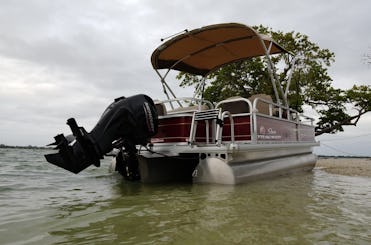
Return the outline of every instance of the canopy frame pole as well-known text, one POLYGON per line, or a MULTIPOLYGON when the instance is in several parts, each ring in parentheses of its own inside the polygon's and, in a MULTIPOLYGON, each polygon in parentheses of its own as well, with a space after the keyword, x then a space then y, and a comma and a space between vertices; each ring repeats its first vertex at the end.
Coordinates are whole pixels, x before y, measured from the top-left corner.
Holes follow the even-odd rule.
POLYGON ((200 98, 201 99, 198 104, 199 106, 199 110, 201 110, 202 103, 203 97, 206 81, 206 76, 203 76, 201 80, 198 84, 198 86, 194 93, 193 98, 196 99, 198 92, 201 95, 200 98))
MULTIPOLYGON (((273 74, 273 75, 275 78, 276 83, 278 86, 280 92, 282 96, 283 101, 285 106, 288 107, 288 105, 287 96, 286 96, 282 85, 279 80, 277 76, 277 74, 275 70, 275 66, 273 64, 271 59, 269 57, 269 61, 272 68, 273 74)), ((269 55, 272 46, 273 44, 273 43, 271 40, 268 52, 269 55)))
MULTIPOLYGON (((169 95, 167 91, 168 89, 169 91, 175 100, 177 98, 175 94, 169 86, 165 80, 166 77, 171 69, 168 69, 168 70, 163 77, 157 69, 155 69, 156 72, 160 78, 161 83, 163 88, 163 91, 167 98, 167 99, 171 101, 169 102, 172 109, 174 109, 174 107, 172 103, 169 95)), ((182 107, 184 106, 178 101, 177 102, 181 108, 182 107)))
POLYGON ((287 98, 289 91, 290 84, 292 79, 293 72, 296 66, 296 63, 298 59, 298 56, 294 56, 291 62, 291 68, 290 72, 288 76, 287 83, 285 91, 285 97, 287 98))
MULTIPOLYGON (((268 71, 271 81, 275 96, 276 100, 276 103, 279 104, 280 102, 280 97, 279 97, 276 85, 275 79, 273 75, 273 73, 271 61, 269 56, 269 52, 264 42, 261 38, 259 38, 265 52, 265 56, 268 62, 268 71)), ((269 51, 270 49, 272 45, 272 41, 270 44, 269 51)))
POLYGON ((202 99, 203 96, 204 88, 206 80, 206 78, 204 75, 201 80, 198 84, 197 88, 194 93, 193 96, 195 99, 197 96, 197 94, 200 94, 202 99))
MULTIPOLYGON (((174 99, 178 98, 176 96, 170 87, 165 80, 165 79, 169 73, 177 64, 190 57, 191 57, 191 55, 187 55, 180 59, 176 62, 169 68, 168 69, 164 75, 163 77, 157 69, 155 69, 155 70, 159 77, 163 87, 163 90, 168 99, 169 101, 170 99, 170 98, 167 92, 166 88, 168 89, 171 94, 174 98, 174 99)), ((170 100, 170 105, 173 110, 175 108, 170 100)), ((178 105, 181 107, 183 107, 183 105, 177 100, 178 105)))
POLYGON ((280 104, 281 104, 279 95, 277 89, 277 84, 281 93, 283 101, 285 106, 288 106, 287 97, 286 97, 281 84, 280 84, 276 74, 274 70, 274 66, 271 59, 269 55, 272 47, 273 43, 271 40, 268 48, 267 48, 264 42, 261 38, 259 38, 263 48, 265 52, 265 56, 268 62, 268 70, 271 80, 275 95, 277 103, 280 104))

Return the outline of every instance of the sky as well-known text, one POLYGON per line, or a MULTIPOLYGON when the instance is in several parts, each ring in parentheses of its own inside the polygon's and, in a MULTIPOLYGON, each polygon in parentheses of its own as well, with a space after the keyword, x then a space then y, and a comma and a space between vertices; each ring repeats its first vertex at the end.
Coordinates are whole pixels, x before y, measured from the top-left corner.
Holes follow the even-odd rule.
MULTIPOLYGON (((42 146, 52 142, 55 135, 61 133, 69 134, 70 130, 65 123, 68 118, 73 117, 89 131, 95 124, 103 111, 114 98, 142 93, 147 94, 155 99, 164 99, 158 77, 151 66, 150 60, 151 52, 161 44, 160 39, 186 29, 191 30, 205 25, 228 22, 237 22, 252 26, 261 24, 282 31, 294 31, 308 35, 311 41, 334 52, 336 61, 329 69, 329 73, 333 80, 333 86, 344 89, 351 88, 353 84, 371 85, 371 65, 365 62, 364 56, 371 53, 370 11, 371 1, 359 0, 350 1, 344 0, 281 1, 235 0, 222 1, 208 0, 189 1, 141 0, 113 0, 109 1, 93 0, 86 1, 46 0, 1 0, 0 8, 0 144, 17 145, 35 145, 42 146)), ((364 155, 371 156, 371 112, 362 117, 357 127, 347 126, 344 132, 333 135, 321 136, 317 138, 323 144, 315 150, 318 154, 339 155, 364 155)), ((192 96, 191 91, 178 89, 176 80, 168 82, 178 96, 192 96)))

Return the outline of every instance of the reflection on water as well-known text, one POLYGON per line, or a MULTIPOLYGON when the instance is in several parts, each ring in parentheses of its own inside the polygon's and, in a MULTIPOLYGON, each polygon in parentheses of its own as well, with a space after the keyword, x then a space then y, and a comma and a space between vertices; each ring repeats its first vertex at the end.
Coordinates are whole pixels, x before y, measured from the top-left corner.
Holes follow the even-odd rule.
POLYGON ((290 176, 235 186, 178 184, 166 185, 147 185, 125 182, 119 176, 107 173, 107 168, 91 169, 81 175, 69 174, 45 163, 42 157, 43 151, 26 151, 19 155, 13 150, 5 153, 0 151, 0 244, 184 244, 371 244, 371 178, 351 177, 329 174, 320 170, 316 170, 309 174, 290 176))

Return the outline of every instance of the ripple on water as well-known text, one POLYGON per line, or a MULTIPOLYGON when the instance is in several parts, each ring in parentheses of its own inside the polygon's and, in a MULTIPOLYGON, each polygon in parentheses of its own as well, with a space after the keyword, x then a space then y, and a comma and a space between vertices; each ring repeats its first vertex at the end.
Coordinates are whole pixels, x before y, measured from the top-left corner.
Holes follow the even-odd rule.
POLYGON ((0 149, 0 244, 87 244, 91 243, 106 244, 118 243, 133 244, 263 244, 371 244, 371 178, 351 177, 330 174, 317 169, 313 173, 277 178, 236 186, 179 184, 163 185, 143 185, 139 183, 127 183, 119 176, 106 173, 110 160, 102 164, 102 169, 90 168, 80 175, 74 175, 45 163, 43 157, 44 151, 21 151, 9 150, 5 152, 0 149))

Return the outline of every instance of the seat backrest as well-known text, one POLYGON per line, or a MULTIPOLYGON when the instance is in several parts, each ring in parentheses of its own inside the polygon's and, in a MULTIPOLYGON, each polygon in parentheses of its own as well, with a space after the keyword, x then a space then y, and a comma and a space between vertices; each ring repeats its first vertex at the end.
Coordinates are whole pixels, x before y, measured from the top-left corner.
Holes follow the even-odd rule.
POLYGON ((256 108, 258 111, 258 113, 260 113, 268 115, 270 114, 269 109, 269 103, 265 102, 265 101, 267 101, 271 103, 273 102, 271 97, 270 95, 262 94, 257 94, 250 96, 248 99, 253 103, 256 98, 260 98, 264 100, 266 100, 264 101, 258 101, 257 105, 256 103, 256 108))
POLYGON ((242 97, 236 96, 237 97, 233 97, 226 99, 229 100, 233 100, 229 102, 227 101, 225 102, 220 105, 220 108, 222 108, 222 111, 228 111, 232 114, 247 113, 249 113, 250 112, 249 105, 246 101, 243 100, 242 101, 242 97), (240 99, 241 99, 241 100, 237 100, 240 99))
POLYGON ((192 113, 200 110, 202 111, 207 110, 209 109, 207 105, 205 104, 203 104, 200 109, 199 105, 188 106, 184 107, 179 107, 175 109, 171 110, 169 110, 168 114, 187 113, 191 112, 192 113))
POLYGON ((163 103, 159 102, 155 102, 155 106, 158 114, 158 116, 163 116, 167 114, 166 106, 163 103))

